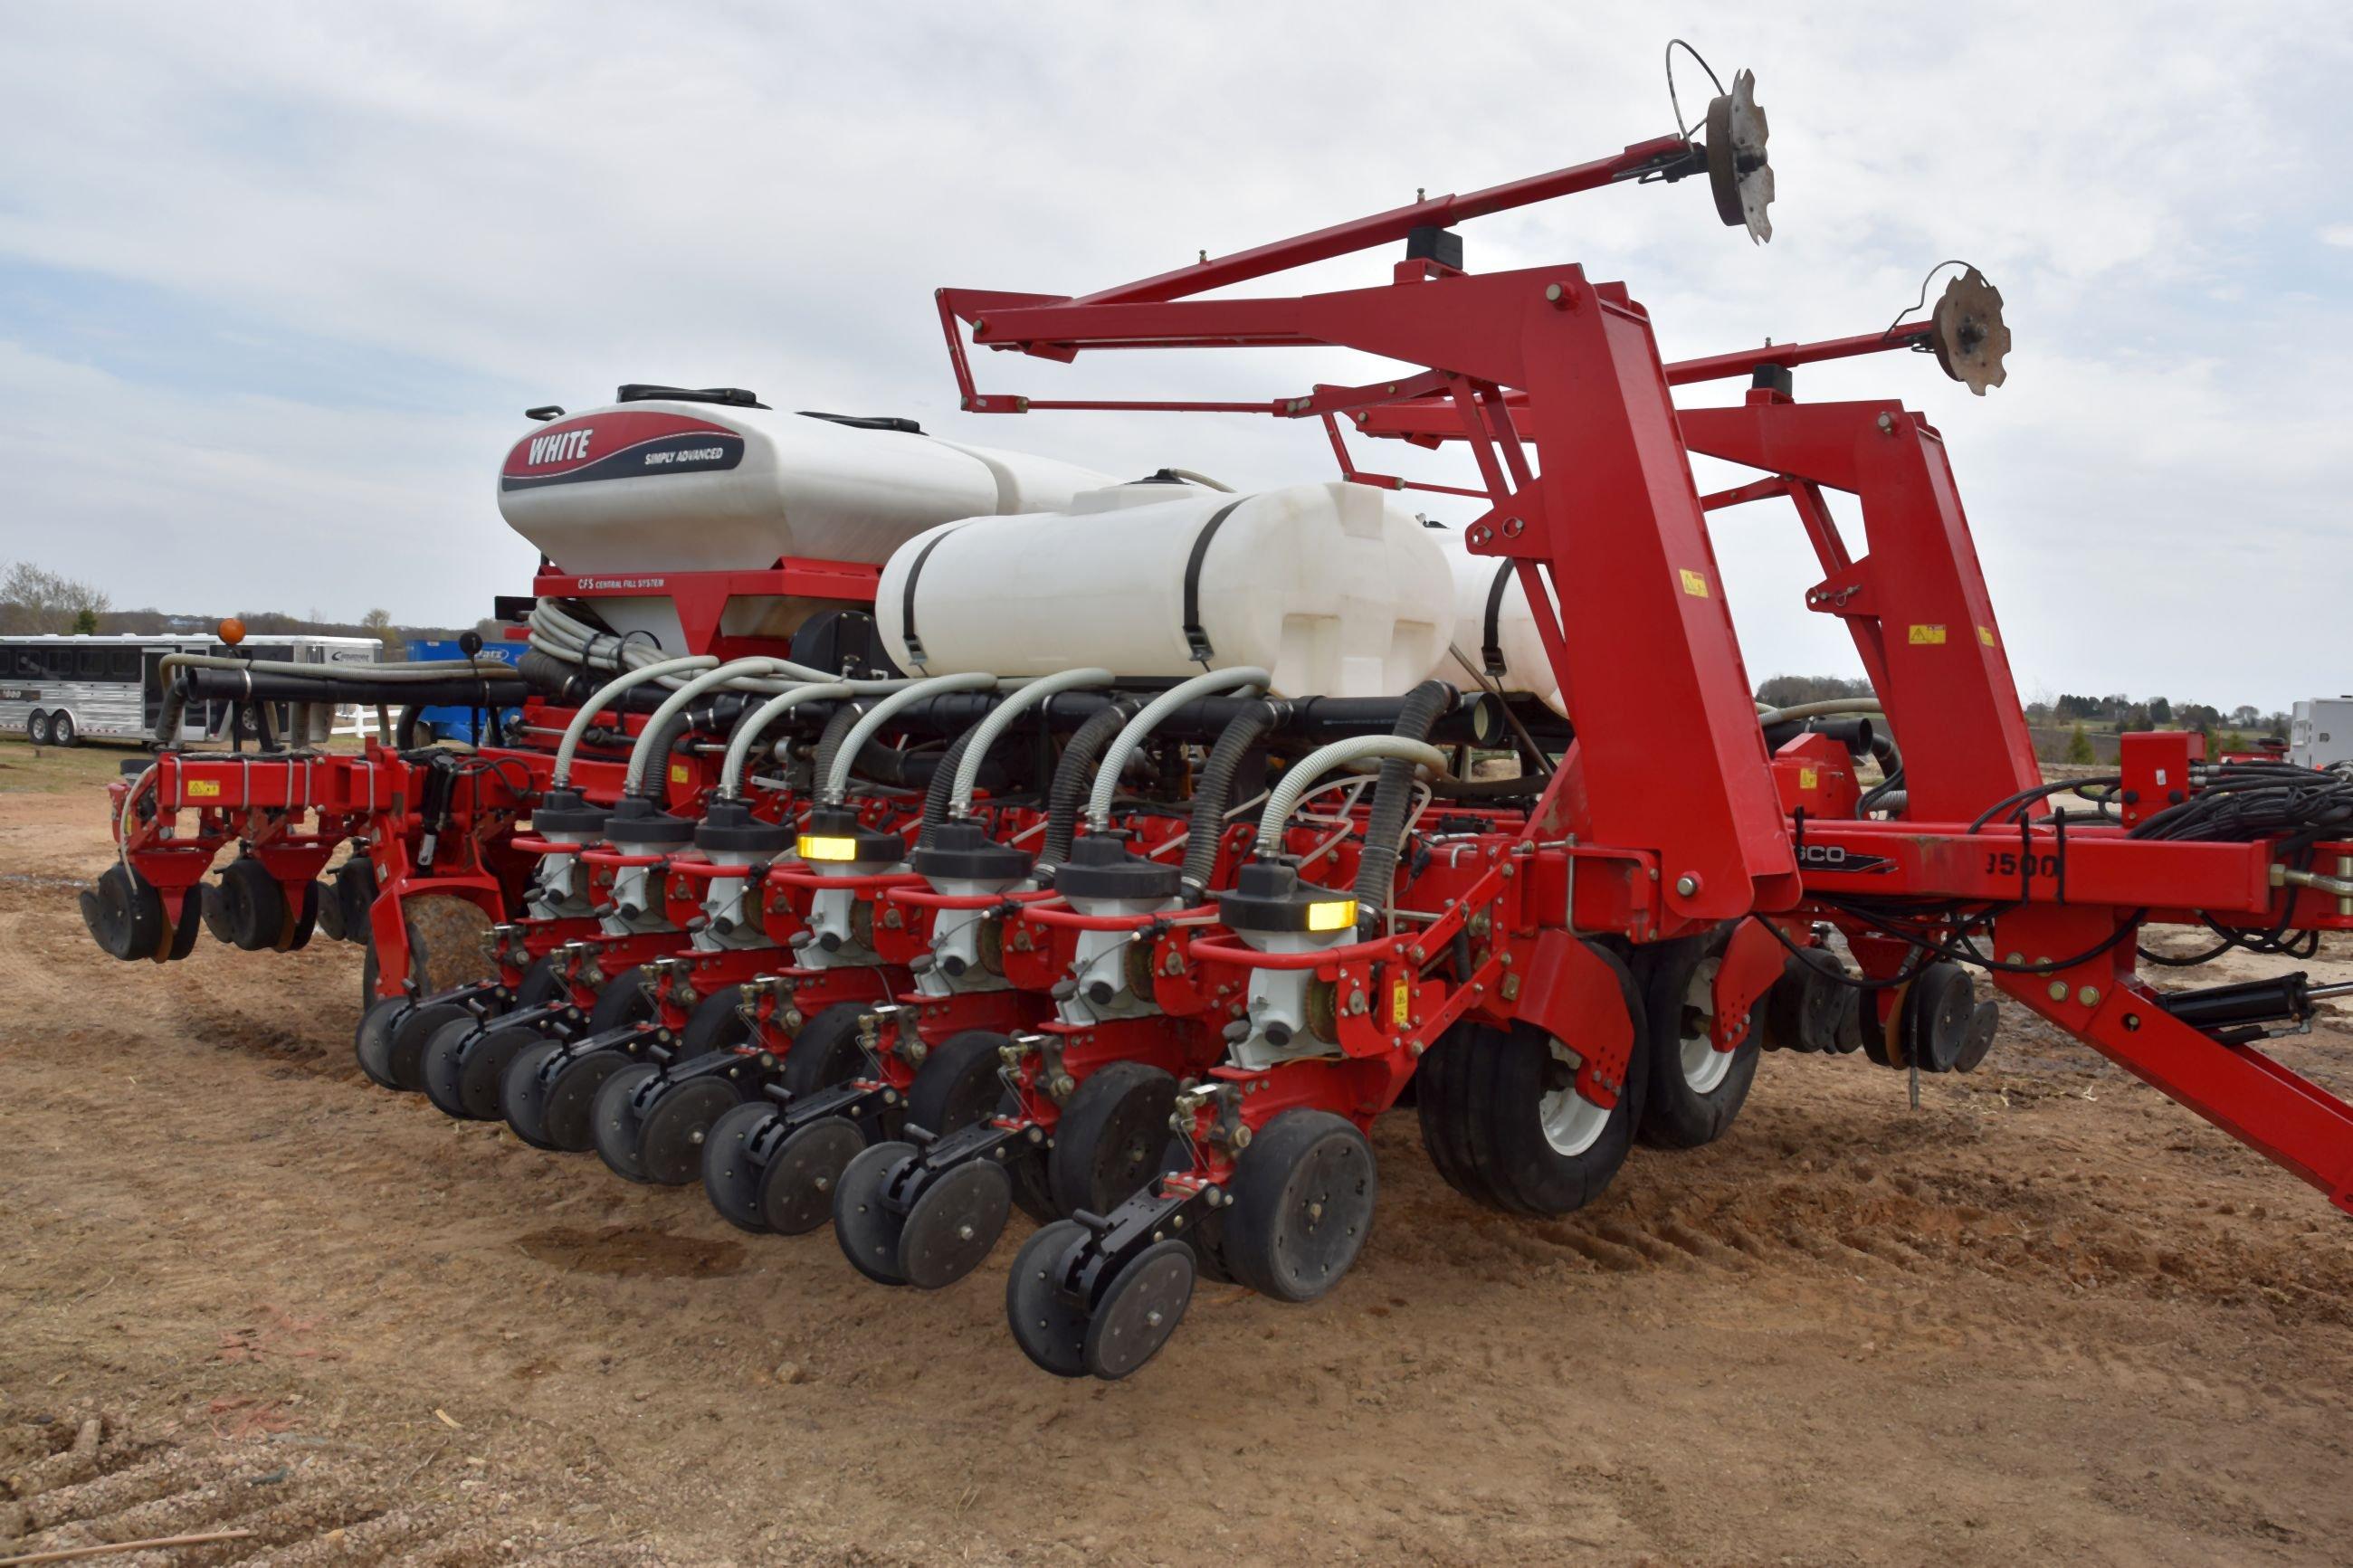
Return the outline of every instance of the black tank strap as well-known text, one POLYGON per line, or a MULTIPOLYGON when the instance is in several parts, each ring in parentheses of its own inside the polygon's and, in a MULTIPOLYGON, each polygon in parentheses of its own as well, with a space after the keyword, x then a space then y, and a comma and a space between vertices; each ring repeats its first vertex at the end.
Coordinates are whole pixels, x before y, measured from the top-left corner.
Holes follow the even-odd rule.
POLYGON ((1199 578, 1213 537, 1229 516, 1248 498, 1244 497, 1229 503, 1212 515, 1196 537, 1187 565, 1183 587, 1183 631, 1187 639, 1189 658, 1208 668, 1215 652, 1202 626, 1199 606, 1199 578))
POLYGON ((1500 679, 1506 672, 1505 662, 1500 644, 1500 616, 1504 596, 1515 573, 1515 563, 1508 559, 1503 562, 1491 584, 1486 599, 1483 615, 1482 656, 1485 674, 1500 679))
POLYGON ((919 552, 911 567, 902 589, 902 641, 912 661, 920 669, 926 662, 926 656, 916 631, 916 596, 918 581, 930 556, 948 537, 967 524, 960 524, 944 530, 933 537, 919 552))

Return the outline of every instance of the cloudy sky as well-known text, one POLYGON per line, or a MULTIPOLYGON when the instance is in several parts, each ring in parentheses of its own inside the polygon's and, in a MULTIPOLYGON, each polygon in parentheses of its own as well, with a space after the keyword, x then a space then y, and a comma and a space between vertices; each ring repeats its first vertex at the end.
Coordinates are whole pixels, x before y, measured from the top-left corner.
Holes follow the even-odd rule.
MULTIPOLYGON (((8 2, 0 79, 0 555, 101 582, 119 605, 467 621, 525 582, 534 556, 497 519, 491 476, 530 404, 594 405, 625 380, 752 386, 778 406, 912 415, 931 428, 1126 472, 1175 463, 1250 486, 1325 476, 1330 459, 1314 427, 1240 417, 959 415, 929 305, 935 285, 1083 290, 1432 193, 1535 174, 1672 130, 1660 56, 1669 32, 1693 39, 1720 72, 1756 70, 1780 184, 1769 247, 1716 226, 1700 184, 1620 190, 1465 226, 1474 270, 1576 259, 1647 303, 1668 356, 1881 327, 1941 258, 1975 261, 2003 290, 2016 341, 2010 384, 1980 402, 1912 355, 1802 372, 1801 396, 1901 395, 1947 435, 2024 691, 2121 690, 2267 707, 2353 687, 2353 423, 2340 410, 2353 303, 2353 213, 2346 205, 2353 20, 2342 6, 1574 6, 987 5, 191 5, 8 2)), ((1723 514, 1716 539, 1753 675, 1853 668, 1839 628, 1799 607, 1811 561, 1784 508, 1723 514)), ((999 391, 1270 397, 1360 367, 1263 353, 1118 357, 1074 370, 987 356, 982 379, 999 391)), ((1377 281, 1386 255, 1318 268, 1305 287, 1377 281)))

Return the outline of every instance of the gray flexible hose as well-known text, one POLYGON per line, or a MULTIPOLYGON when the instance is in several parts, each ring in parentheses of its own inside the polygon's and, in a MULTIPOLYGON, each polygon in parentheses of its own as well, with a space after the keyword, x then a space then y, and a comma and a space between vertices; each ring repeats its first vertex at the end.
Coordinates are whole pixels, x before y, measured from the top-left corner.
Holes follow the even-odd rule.
POLYGON ((551 777, 550 789, 568 787, 571 761, 598 711, 618 695, 649 680, 710 668, 721 662, 715 657, 705 655, 662 660, 634 668, 607 683, 576 711, 559 745, 551 777))
POLYGON ((1360 736, 1336 741, 1317 749, 1286 770, 1271 793, 1259 822, 1256 853, 1263 859, 1281 851, 1283 826, 1307 790, 1324 774, 1347 763, 1366 758, 1398 759, 1416 763, 1440 777, 1451 776, 1446 753, 1436 746, 1393 736, 1360 736))
POLYGON ((1851 714, 1880 714, 1884 710, 1877 699, 1856 698, 1852 699, 1831 699, 1772 709, 1760 708, 1757 717, 1761 727, 1810 718, 1851 714))
POLYGON ((805 700, 843 699, 854 695, 849 682, 817 682, 794 688, 745 714, 737 725, 723 758, 719 791, 720 799, 734 800, 740 796, 741 778, 752 747, 765 726, 805 700))
POLYGON ((987 756, 997 741, 1020 714, 1063 690, 1108 685, 1114 679, 1109 669, 1087 668, 1062 671, 1025 683, 991 711, 976 727, 958 761, 950 798, 949 815, 961 820, 971 814, 971 799, 987 756))
POLYGON ((997 688, 999 679, 991 673, 972 672, 931 678, 902 685, 887 695, 856 722, 834 754, 820 791, 819 801, 828 805, 840 805, 846 795, 852 764, 862 747, 887 719, 913 701, 940 693, 997 688))
POLYGON ((1124 728, 1107 749, 1096 775, 1086 812, 1091 832, 1108 829, 1117 786, 1129 757, 1169 714, 1196 698, 1246 686, 1262 693, 1271 679, 1269 671, 1257 668, 1237 668, 1210 671, 1180 683, 1153 700, 1124 728))
POLYGON ((773 674, 781 661, 761 656, 733 660, 712 668, 681 685, 658 706, 640 731, 631 750, 625 778, 624 794, 632 795, 638 793, 651 754, 669 721, 690 705, 696 697, 744 677, 773 674))

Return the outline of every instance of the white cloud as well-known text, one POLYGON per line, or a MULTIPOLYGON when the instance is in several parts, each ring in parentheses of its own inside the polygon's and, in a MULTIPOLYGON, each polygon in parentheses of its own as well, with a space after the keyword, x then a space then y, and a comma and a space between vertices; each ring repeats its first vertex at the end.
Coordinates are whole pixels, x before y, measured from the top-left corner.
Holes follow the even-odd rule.
MULTIPOLYGON (((1177 462, 1251 484, 1330 471, 1318 431, 1247 418, 960 416, 930 310, 933 287, 1092 288, 1440 189, 1466 189, 1588 157, 1668 128, 1658 21, 1639 9, 1360 7, 1161 6, 662 8, 538 4, 346 8, 78 4, 14 8, 0 78, 0 258, 171 292, 190 321, 307 342, 371 377, 382 355, 447 369, 448 396, 226 396, 53 342, 48 322, 1 320, 0 553, 110 565, 120 600, 391 606, 415 619, 466 617, 529 569, 491 507, 489 475, 525 403, 599 399, 623 379, 750 384, 779 405, 909 414, 971 438, 1054 452, 1117 471, 1177 462)), ((1759 251, 1715 225, 1697 184, 1612 192, 1465 226, 1474 268, 1575 258, 1646 301, 1668 355, 1877 328, 1947 255, 1978 261, 2004 290, 2018 342, 2010 384, 1979 403, 1907 355, 1806 373, 1804 395, 1904 395, 1947 435, 2022 680, 2274 702, 2342 678, 2342 628, 2325 616, 2285 616, 2253 639, 2232 626, 2283 592, 2353 591, 2328 532, 2347 440, 2313 359, 2346 331, 2345 279, 2287 267, 2349 137, 2333 94, 2353 51, 2323 6, 2285 7, 2227 29, 2189 7, 2023 7, 1995 13, 1702 6, 1678 25, 1718 67, 1757 69, 1780 174, 1776 243, 1759 251)), ((1265 397, 1347 373, 1325 361, 1265 354, 1122 356, 1071 368, 983 355, 983 383, 1009 391, 1265 397)), ((1834 627, 1798 607, 1797 534, 1746 521, 1718 531, 1754 674, 1849 658, 1834 627)), ((1314 268, 1309 287, 1377 280, 1387 257, 1314 268)), ((1384 449, 1368 465, 1446 475, 1448 460, 1384 449)))

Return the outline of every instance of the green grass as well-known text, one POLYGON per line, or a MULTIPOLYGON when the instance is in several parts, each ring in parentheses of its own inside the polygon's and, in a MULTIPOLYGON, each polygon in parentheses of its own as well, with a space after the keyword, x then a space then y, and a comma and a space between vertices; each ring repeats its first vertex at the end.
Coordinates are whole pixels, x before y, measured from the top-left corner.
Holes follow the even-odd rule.
POLYGON ((73 748, 45 747, 37 749, 20 737, 0 739, 0 795, 42 793, 90 792, 94 799, 109 779, 119 776, 123 762, 143 760, 145 753, 136 746, 87 742, 73 748))

